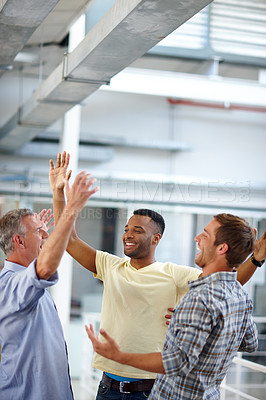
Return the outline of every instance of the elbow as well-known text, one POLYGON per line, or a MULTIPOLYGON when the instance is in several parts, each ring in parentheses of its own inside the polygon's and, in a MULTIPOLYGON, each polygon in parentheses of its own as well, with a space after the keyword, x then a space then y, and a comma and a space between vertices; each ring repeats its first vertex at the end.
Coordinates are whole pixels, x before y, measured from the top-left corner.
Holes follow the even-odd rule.
POLYGON ((51 263, 52 262, 42 262, 44 261, 38 262, 38 260, 37 259, 36 268, 36 274, 38 278, 38 279, 47 280, 51 277, 56 270, 57 269, 55 265, 54 269, 53 266, 51 263))
POLYGON ((249 354, 250 353, 254 352, 258 350, 258 339, 257 339, 253 346, 249 349, 248 350, 249 354))
POLYGON ((259 346, 255 346, 253 347, 245 348, 243 351, 247 353, 252 353, 256 351, 257 351, 258 347, 259 346))
POLYGON ((76 233, 77 232, 72 231, 71 235, 70 235, 66 249, 67 252, 70 253, 71 253, 72 249, 75 248, 75 245, 79 238, 78 237, 76 233))
POLYGON ((239 349, 239 351, 244 352, 250 353, 254 352, 258 350, 258 338, 257 338, 253 341, 254 342, 249 344, 245 343, 242 343, 242 344, 239 349))
POLYGON ((187 354, 179 349, 179 352, 168 351, 167 354, 164 354, 163 361, 163 366, 165 366, 165 371, 161 373, 163 373, 170 377, 173 377, 177 375, 185 376, 189 374, 189 373, 193 368, 195 364, 197 359, 196 357, 192 357, 191 361, 187 354))
POLYGON ((44 280, 48 280, 51 276, 52 275, 51 272, 45 269, 39 269, 41 270, 36 270, 36 272, 38 279, 44 280))

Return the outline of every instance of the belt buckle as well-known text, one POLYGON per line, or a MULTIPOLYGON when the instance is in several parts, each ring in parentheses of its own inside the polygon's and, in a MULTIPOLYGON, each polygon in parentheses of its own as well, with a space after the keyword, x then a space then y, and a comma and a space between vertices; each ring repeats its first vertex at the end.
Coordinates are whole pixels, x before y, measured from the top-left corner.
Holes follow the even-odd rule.
POLYGON ((124 384, 130 383, 130 381, 120 381, 119 385, 119 389, 120 393, 122 393, 127 394, 132 392, 129 391, 124 391, 124 384))

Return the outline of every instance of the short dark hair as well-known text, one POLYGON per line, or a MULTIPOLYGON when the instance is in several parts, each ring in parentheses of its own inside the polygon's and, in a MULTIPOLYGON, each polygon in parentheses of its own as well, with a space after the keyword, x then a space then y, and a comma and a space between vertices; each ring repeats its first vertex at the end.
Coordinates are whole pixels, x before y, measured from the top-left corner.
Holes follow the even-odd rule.
POLYGON ((161 235, 162 236, 164 232, 165 228, 165 223, 164 219, 161 214, 149 209, 138 209, 133 212, 134 215, 148 216, 149 217, 154 221, 158 228, 161 235))
POLYGON ((33 217, 34 213, 32 210, 25 208, 22 209, 15 209, 10 211, 3 216, 0 220, 0 247, 6 255, 13 251, 13 236, 17 234, 21 235, 25 235, 26 229, 22 222, 22 218, 29 215, 33 217))
POLYGON ((226 254, 226 259, 229 267, 236 267, 243 262, 254 249, 256 240, 254 231, 247 222, 243 219, 239 217, 235 216, 231 214, 226 214, 225 213, 214 216, 214 218, 220 225, 216 232, 216 236, 214 244, 216 246, 223 243, 227 243, 229 248, 226 254))

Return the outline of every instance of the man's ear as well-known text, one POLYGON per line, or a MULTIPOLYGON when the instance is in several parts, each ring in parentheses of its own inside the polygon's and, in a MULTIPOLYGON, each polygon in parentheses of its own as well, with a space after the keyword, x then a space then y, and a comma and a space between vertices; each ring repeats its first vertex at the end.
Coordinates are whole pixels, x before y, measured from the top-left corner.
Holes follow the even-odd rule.
POLYGON ((14 246, 19 247, 24 247, 24 241, 23 236, 22 236, 18 234, 17 234, 13 236, 13 240, 14 246))
POLYGON ((161 234, 159 233, 157 233, 153 235, 152 243, 156 245, 158 245, 159 242, 161 238, 161 234))
POLYGON ((217 252, 219 255, 223 255, 224 254, 228 251, 229 247, 227 243, 223 243, 217 246, 217 252))

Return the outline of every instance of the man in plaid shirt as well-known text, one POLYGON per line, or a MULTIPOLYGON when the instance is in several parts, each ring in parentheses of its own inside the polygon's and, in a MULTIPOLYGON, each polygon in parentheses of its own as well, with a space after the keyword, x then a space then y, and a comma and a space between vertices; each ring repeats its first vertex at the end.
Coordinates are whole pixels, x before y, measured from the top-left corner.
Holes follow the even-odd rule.
POLYGON ((196 256, 196 264, 203 269, 199 279, 189 283, 189 293, 183 298, 174 311, 166 338, 162 353, 136 354, 122 352, 114 340, 103 329, 99 331, 106 341, 102 344, 94 333, 92 326, 86 328, 88 335, 92 342, 96 352, 117 362, 145 370, 159 373, 148 400, 159 399, 177 399, 181 400, 202 399, 217 400, 220 396, 220 385, 237 351, 244 351, 251 352, 256 350, 258 344, 256 327, 252 317, 252 302, 236 278, 235 267, 245 260, 248 255, 254 250, 255 242, 254 232, 245 220, 228 214, 219 214, 207 225, 203 232, 195 238, 200 252, 196 256))

